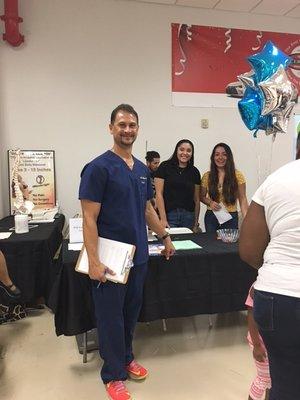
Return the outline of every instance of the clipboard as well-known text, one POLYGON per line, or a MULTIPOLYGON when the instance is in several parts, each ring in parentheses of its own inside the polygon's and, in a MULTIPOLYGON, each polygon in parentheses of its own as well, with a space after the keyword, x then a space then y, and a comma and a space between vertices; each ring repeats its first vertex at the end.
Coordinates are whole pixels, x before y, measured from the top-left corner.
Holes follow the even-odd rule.
MULTIPOLYGON (((98 252, 99 258, 103 264, 114 272, 116 273, 113 275, 106 273, 106 279, 116 283, 126 284, 130 270, 133 265, 133 259, 136 247, 134 245, 109 239, 98 237, 98 252)), ((76 264, 75 270, 81 273, 88 274, 89 265, 88 260, 87 252, 85 246, 83 246, 76 264)))

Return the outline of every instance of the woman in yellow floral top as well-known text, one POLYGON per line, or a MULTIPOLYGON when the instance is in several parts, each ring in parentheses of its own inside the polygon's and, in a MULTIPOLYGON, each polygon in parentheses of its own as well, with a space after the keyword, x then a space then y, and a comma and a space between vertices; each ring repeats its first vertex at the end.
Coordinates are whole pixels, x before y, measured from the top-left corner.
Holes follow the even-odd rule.
POLYGON ((214 232, 221 228, 238 228, 238 222, 237 201, 238 199, 243 217, 245 216, 248 208, 248 203, 246 195, 246 185, 244 176, 240 171, 236 170, 231 149, 226 143, 218 143, 214 148, 210 157, 211 161, 210 170, 203 175, 201 183, 201 191, 200 198, 203 203, 207 205, 207 210, 205 216, 205 226, 206 232, 214 232), (217 211, 221 209, 222 203, 233 218, 221 225, 212 211, 217 211))

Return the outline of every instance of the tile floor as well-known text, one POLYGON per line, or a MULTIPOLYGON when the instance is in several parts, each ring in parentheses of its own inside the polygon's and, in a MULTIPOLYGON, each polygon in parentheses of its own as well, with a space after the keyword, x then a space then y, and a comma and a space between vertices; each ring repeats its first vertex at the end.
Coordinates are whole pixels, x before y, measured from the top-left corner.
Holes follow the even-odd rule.
MULTIPOLYGON (((134 400, 240 400, 248 398, 248 388, 255 371, 248 346, 245 339, 246 331, 246 316, 244 312, 213 316, 213 328, 208 329, 208 316, 200 316, 167 320, 167 332, 163 332, 161 320, 149 324, 139 324, 136 331, 135 348, 136 358, 148 368, 150 373, 146 381, 141 383, 129 381, 128 386, 134 400)), ((101 363, 97 352, 88 353, 88 364, 82 364, 82 356, 78 353, 75 337, 55 337, 53 316, 48 310, 34 311, 24 320, 0 326, 0 400, 83 400, 106 399, 106 393, 98 377, 98 371, 101 363)))

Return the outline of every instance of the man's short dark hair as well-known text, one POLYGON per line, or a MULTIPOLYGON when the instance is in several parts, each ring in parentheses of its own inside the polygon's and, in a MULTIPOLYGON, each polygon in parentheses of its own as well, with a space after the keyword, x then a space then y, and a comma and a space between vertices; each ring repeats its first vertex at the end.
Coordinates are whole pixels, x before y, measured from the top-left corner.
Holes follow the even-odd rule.
POLYGON ((119 104, 112 112, 110 121, 112 125, 115 121, 117 113, 121 111, 132 114, 136 117, 137 123, 138 125, 139 123, 139 118, 137 113, 133 107, 131 105, 127 104, 119 104))
POLYGON ((145 158, 147 162, 151 162, 156 158, 160 158, 160 154, 158 152, 154 151, 147 151, 146 156, 145 158))

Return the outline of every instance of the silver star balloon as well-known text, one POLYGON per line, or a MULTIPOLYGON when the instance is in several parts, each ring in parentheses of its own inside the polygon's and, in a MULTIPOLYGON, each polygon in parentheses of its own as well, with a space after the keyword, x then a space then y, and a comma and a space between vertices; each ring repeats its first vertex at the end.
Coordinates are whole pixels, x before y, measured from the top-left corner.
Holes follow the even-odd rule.
POLYGON ((270 126, 272 127, 268 127, 265 131, 265 133, 268 137, 268 135, 272 135, 272 140, 275 141, 277 133, 279 132, 274 126, 270 126))
POLYGON ((252 88, 255 88, 255 83, 253 79, 254 73, 254 71, 252 70, 250 71, 245 73, 237 76, 239 81, 246 87, 248 86, 252 88))
POLYGON ((263 108, 261 114, 266 115, 279 108, 284 109, 288 104, 292 98, 293 94, 293 88, 292 84, 289 80, 285 71, 283 67, 280 65, 278 69, 270 78, 263 81, 258 84, 262 91, 264 96, 264 101, 263 108))
POLYGON ((287 132, 289 119, 291 115, 295 103, 296 102, 292 101, 286 105, 284 109, 279 109, 272 114, 273 119, 272 124, 273 128, 279 132, 285 133, 287 132))
POLYGON ((297 87, 293 84, 292 85, 293 92, 292 96, 291 101, 295 101, 293 102, 298 103, 298 91, 297 87))

